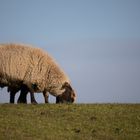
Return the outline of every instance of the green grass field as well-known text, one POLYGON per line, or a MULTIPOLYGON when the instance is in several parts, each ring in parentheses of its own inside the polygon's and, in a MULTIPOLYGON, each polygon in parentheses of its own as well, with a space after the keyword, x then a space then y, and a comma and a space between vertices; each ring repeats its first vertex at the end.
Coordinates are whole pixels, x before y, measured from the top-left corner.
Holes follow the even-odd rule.
POLYGON ((29 104, 27 105, 21 104, 15 105, 17 104, 0 104, 0 140, 59 140, 140 140, 140 104, 72 104, 74 105, 66 104, 45 104, 33 105, 29 104))

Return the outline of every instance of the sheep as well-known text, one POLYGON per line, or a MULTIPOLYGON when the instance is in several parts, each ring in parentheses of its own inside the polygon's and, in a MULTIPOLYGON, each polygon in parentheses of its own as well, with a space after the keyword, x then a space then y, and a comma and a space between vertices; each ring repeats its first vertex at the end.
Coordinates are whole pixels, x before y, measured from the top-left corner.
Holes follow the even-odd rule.
POLYGON ((33 48, 32 46, 20 44, 1 44, 0 47, 0 86, 4 84, 5 85, 9 87, 14 87, 17 85, 18 87, 22 87, 22 85, 25 85, 32 96, 35 92, 43 92, 44 97, 48 98, 48 92, 52 95, 56 97, 56 103, 70 102, 72 103, 76 100, 76 95, 72 87, 69 79, 67 76, 51 56, 46 52, 38 48, 33 48))

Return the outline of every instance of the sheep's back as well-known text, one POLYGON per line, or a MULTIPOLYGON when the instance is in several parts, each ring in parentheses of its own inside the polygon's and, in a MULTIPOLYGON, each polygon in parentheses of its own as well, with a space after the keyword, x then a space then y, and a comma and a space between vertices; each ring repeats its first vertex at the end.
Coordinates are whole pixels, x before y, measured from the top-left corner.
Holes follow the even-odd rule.
POLYGON ((23 77, 24 79, 26 73, 29 66, 29 52, 30 54, 29 48, 26 48, 22 46, 18 45, 10 44, 6 44, 8 45, 0 45, 0 72, 3 77, 4 78, 8 78, 10 81, 10 79, 14 80, 12 79, 19 80, 23 80, 23 77))

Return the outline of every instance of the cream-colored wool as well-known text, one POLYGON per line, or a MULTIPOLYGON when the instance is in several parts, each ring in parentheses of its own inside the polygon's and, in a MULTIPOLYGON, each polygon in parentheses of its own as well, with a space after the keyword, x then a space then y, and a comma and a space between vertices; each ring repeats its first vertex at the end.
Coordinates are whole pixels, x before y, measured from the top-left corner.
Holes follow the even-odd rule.
POLYGON ((64 83, 66 82, 70 83, 70 82, 67 76, 50 55, 46 52, 38 48, 34 48, 31 46, 19 44, 1 44, 0 47, 0 85, 3 84, 7 86, 12 85, 18 85, 21 83, 27 85, 31 92, 42 92, 46 90, 47 91, 51 94, 55 96, 60 95, 63 91, 61 88, 64 83), (36 86, 34 89, 34 85, 36 86))

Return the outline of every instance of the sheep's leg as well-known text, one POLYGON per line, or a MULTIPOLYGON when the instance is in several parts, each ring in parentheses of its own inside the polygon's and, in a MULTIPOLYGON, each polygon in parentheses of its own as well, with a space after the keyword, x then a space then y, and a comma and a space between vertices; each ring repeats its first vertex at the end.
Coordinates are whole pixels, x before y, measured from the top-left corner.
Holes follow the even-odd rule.
POLYGON ((44 91, 43 90, 44 100, 45 98, 45 103, 49 103, 48 99, 49 95, 48 92, 44 91))
POLYGON ((61 103, 63 103, 61 95, 58 95, 56 98, 56 104, 61 103))
POLYGON ((14 88, 8 87, 8 92, 10 92, 10 103, 14 103, 15 95, 19 90, 18 88, 14 88))
POLYGON ((14 103, 15 96, 16 92, 12 92, 14 91, 10 92, 10 103, 14 103))
POLYGON ((34 92, 32 92, 30 91, 31 103, 33 104, 37 104, 37 100, 36 102, 34 95, 34 92))
POLYGON ((26 100, 27 95, 26 97, 27 93, 24 92, 24 93, 21 92, 17 102, 20 103, 27 103, 27 98, 26 100))
POLYGON ((25 91, 21 90, 21 92, 17 102, 20 103, 27 103, 27 95, 28 91, 25 91))
POLYGON ((26 99, 28 91, 28 90, 27 86, 23 84, 21 87, 21 92, 17 102, 20 103, 27 103, 27 99, 26 99))

